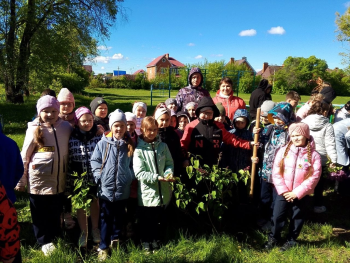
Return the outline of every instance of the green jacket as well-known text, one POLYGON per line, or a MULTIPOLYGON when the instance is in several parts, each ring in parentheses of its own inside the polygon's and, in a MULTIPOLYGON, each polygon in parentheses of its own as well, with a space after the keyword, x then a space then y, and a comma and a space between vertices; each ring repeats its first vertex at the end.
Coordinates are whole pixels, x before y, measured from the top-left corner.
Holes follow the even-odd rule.
MULTIPOLYGON (((158 176, 166 176, 169 174, 173 174, 174 166, 172 157, 167 145, 161 141, 158 136, 156 141, 152 143, 147 143, 139 137, 136 149, 135 150, 133 160, 133 167, 135 176, 138 180, 138 202, 140 206, 146 206, 150 207, 161 206, 161 201, 158 180, 158 176), (156 152, 158 167, 158 171, 156 167, 155 154, 156 152)), ((161 191, 163 203, 165 206, 170 202, 171 194, 171 183, 167 182, 159 182, 161 186, 161 191)))

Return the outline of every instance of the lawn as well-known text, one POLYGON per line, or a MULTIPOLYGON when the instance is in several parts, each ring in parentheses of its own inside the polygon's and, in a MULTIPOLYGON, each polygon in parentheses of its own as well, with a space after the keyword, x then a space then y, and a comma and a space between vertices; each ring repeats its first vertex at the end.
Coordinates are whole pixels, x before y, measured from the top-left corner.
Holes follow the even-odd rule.
MULTIPOLYGON (((177 217, 169 218, 169 225, 165 232, 169 240, 158 253, 147 255, 142 253, 137 240, 124 242, 119 249, 113 251, 111 257, 107 262, 350 262, 350 197, 336 194, 333 190, 334 183, 330 183, 325 193, 327 213, 315 215, 311 210, 307 216, 307 221, 299 238, 300 246, 282 254, 277 248, 268 253, 260 250, 261 246, 266 240, 266 235, 255 227, 256 213, 252 205, 242 205, 235 207, 228 216, 229 220, 225 220, 225 229, 218 235, 211 234, 210 227, 199 229, 194 225, 189 217, 181 212, 177 217)), ((58 241, 58 249, 49 259, 44 257, 40 249, 35 243, 31 226, 28 195, 20 192, 16 206, 21 227, 22 253, 25 262, 96 262, 96 254, 92 248, 86 255, 76 247, 77 230, 67 231, 64 237, 58 241)), ((36 112, 35 105, 38 96, 30 96, 23 105, 12 105, 0 100, 0 113, 3 117, 5 125, 5 134, 14 139, 21 149, 23 143, 27 122, 31 120, 36 112)), ((133 101, 141 100, 150 105, 150 91, 138 90, 105 90, 86 90, 83 94, 75 95, 76 107, 89 105, 94 96, 103 95, 109 104, 110 111, 119 108, 125 111, 131 111, 133 101)), ((163 101, 168 97, 155 96, 153 106, 149 106, 148 114, 152 114, 156 103, 163 101)), ((338 97, 333 103, 341 104, 349 100, 345 97, 338 97)), ((285 96, 279 95, 272 95, 274 102, 283 101, 285 96)), ((250 94, 239 94, 248 103, 250 94)), ((306 101, 309 96, 302 96, 302 101, 306 101)), ((177 92, 172 90, 171 96, 175 97, 177 92)))

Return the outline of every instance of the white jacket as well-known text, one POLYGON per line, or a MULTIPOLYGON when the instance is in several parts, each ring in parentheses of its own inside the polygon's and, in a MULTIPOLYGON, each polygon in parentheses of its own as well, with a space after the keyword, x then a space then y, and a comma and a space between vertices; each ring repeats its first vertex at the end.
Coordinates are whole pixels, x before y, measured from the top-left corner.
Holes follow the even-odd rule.
POLYGON ((334 130, 332 124, 329 123, 329 119, 321 115, 313 114, 308 116, 301 121, 309 125, 310 133, 313 137, 316 145, 316 151, 320 154, 321 158, 322 166, 325 166, 327 161, 327 155, 333 163, 337 163, 337 154, 336 147, 334 130))

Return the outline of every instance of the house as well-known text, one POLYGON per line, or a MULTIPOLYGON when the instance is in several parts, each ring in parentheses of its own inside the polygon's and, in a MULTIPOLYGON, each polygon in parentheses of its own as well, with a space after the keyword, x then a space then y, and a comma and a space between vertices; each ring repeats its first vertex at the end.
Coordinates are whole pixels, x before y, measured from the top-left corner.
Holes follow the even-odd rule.
POLYGON ((168 53, 167 53, 156 58, 146 66, 147 68, 147 76, 149 80, 150 80, 156 77, 156 75, 164 73, 164 68, 170 68, 175 69, 183 67, 185 67, 185 65, 175 59, 171 57, 170 58, 168 53))
POLYGON ((237 66, 241 65, 245 65, 247 69, 248 70, 254 72, 252 73, 256 73, 255 69, 251 66, 247 59, 247 57, 242 57, 242 59, 240 60, 235 60, 234 58, 230 58, 230 61, 225 65, 227 66, 231 64, 233 64, 237 66))
POLYGON ((256 74, 262 76, 263 79, 269 79, 271 75, 272 76, 278 71, 283 68, 283 66, 271 65, 269 65, 266 61, 265 63, 264 61, 262 70, 261 70, 256 74))
POLYGON ((145 71, 142 69, 141 69, 137 70, 137 71, 132 74, 134 75, 141 74, 145 74, 145 71))
POLYGON ((83 65, 83 68, 91 74, 93 72, 92 67, 92 65, 83 65))

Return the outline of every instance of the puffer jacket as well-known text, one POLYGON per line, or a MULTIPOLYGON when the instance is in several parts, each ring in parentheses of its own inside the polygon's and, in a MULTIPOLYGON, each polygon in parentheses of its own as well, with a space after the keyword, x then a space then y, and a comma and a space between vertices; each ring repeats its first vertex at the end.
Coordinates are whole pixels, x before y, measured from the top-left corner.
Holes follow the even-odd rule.
POLYGON ((234 116, 237 109, 246 109, 246 105, 243 99, 239 98, 240 97, 233 96, 233 90, 230 95, 226 98, 220 95, 220 90, 218 90, 216 94, 216 97, 213 98, 213 100, 215 104, 219 102, 221 102, 226 111, 226 116, 228 116, 231 121, 234 119, 234 116))
POLYGON ((300 108, 297 112, 296 115, 296 120, 297 122, 301 121, 306 118, 308 113, 311 108, 311 104, 309 100, 308 102, 307 102, 302 106, 300 108))
POLYGON ((169 174, 173 174, 174 166, 170 151, 167 145, 161 141, 158 136, 156 142, 148 143, 139 137, 137 147, 134 154, 133 165, 136 178, 139 180, 138 189, 138 202, 140 206, 154 207, 162 205, 160 195, 160 190, 161 193, 163 204, 166 205, 170 202, 171 192, 171 186, 169 182, 158 181, 158 176, 166 176, 169 174), (159 190, 159 182, 161 187, 159 190), (156 157, 157 161, 154 161, 156 157))
POLYGON ((117 140, 113 138, 113 134, 110 130, 109 132, 105 132, 102 138, 96 146, 91 158, 91 167, 95 181, 98 187, 98 191, 97 195, 98 197, 112 202, 129 198, 130 192, 130 186, 133 179, 135 178, 132 167, 132 156, 128 158, 128 146, 127 142, 128 138, 128 134, 125 135, 123 139, 117 140))
POLYGON ((302 199, 304 196, 312 194, 320 178, 322 170, 321 163, 320 155, 315 151, 315 145, 313 140, 311 137, 311 160, 308 159, 308 152, 307 147, 296 147, 292 144, 290 148, 287 155, 284 160, 284 173, 285 174, 281 175, 280 170, 280 162, 282 159, 286 149, 287 145, 283 147, 278 151, 274 161, 273 171, 272 176, 274 185, 277 191, 278 195, 291 191, 296 194, 298 199, 302 199), (306 179, 305 179, 308 173, 308 168, 310 164, 313 169, 312 174, 306 179))
POLYGON ((313 137, 315 142, 316 151, 321 155, 322 166, 325 166, 328 160, 327 154, 333 163, 337 163, 337 154, 336 147, 334 130, 333 125, 329 123, 329 119, 321 115, 314 114, 307 116, 302 122, 307 123, 310 129, 310 133, 313 137))
POLYGON ((190 102, 194 102, 198 104, 204 96, 205 97, 210 97, 210 96, 209 92, 205 89, 201 87, 202 84, 204 79, 202 74, 199 68, 192 68, 188 76, 188 81, 189 85, 179 90, 179 91, 176 97, 177 105, 178 107, 177 112, 186 110, 185 106, 190 102), (197 86, 196 87, 192 86, 191 82, 191 78, 194 73, 198 73, 202 75, 202 79, 201 83, 197 86))
POLYGON ((72 128, 68 122, 60 119, 52 126, 39 122, 37 117, 34 122, 29 122, 21 154, 24 167, 24 173, 17 186, 24 186, 28 184, 28 192, 32 194, 42 195, 46 195, 62 193, 64 191, 65 187, 68 159, 68 143, 72 128), (37 149, 38 145, 34 140, 34 133, 40 123, 44 139, 44 147, 37 149))
POLYGON ((344 166, 348 166, 350 163, 349 154, 350 144, 350 140, 349 136, 350 134, 349 130, 350 124, 350 118, 346 118, 346 119, 339 121, 333 125, 335 137, 337 154, 337 163, 344 166))
POLYGON ((345 119, 350 118, 350 113, 343 107, 340 109, 336 110, 336 111, 334 119, 334 123, 336 123, 345 119))

